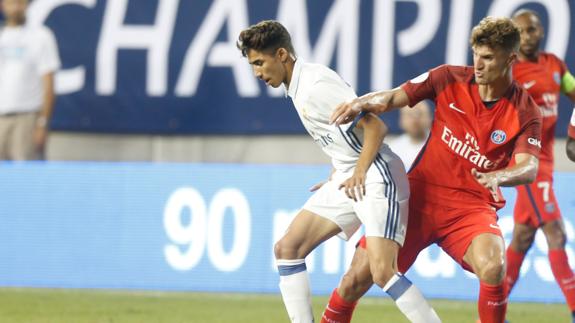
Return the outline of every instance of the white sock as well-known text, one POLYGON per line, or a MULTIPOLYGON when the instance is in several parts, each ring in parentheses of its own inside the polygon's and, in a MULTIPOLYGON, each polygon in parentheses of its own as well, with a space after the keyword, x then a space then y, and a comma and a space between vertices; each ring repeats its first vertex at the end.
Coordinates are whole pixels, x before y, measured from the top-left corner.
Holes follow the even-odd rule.
POLYGON ((311 294, 309 280, 304 259, 296 259, 294 260, 277 260, 276 262, 280 276, 280 281, 279 285, 283 300, 291 322, 296 323, 310 323, 314 322, 311 300, 311 294))
POLYGON ((383 289, 395 302, 400 311, 413 323, 440 323, 441 321, 433 309, 428 303, 417 287, 410 282, 407 278, 397 272, 386 284, 383 289))

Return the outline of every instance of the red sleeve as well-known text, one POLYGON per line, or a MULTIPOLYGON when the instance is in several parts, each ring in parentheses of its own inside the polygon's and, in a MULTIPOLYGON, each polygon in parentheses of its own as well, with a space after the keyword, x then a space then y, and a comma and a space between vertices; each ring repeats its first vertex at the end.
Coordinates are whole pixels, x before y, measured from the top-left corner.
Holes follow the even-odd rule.
POLYGON ((440 80, 445 79, 445 74, 447 74, 447 69, 446 65, 442 65, 420 75, 402 84, 401 87, 406 93, 409 99, 409 106, 412 107, 421 101, 427 99, 434 100, 437 94, 437 84, 440 80))
POLYGON ((541 146, 542 118, 539 109, 531 97, 527 95, 524 95, 521 101, 524 106, 519 108, 520 112, 521 131, 517 138, 513 154, 522 153, 527 153, 539 157, 541 146))
POLYGON ((568 69, 564 61, 559 58, 553 54, 551 54, 552 56, 556 61, 559 66, 560 70, 561 78, 568 70, 568 69))

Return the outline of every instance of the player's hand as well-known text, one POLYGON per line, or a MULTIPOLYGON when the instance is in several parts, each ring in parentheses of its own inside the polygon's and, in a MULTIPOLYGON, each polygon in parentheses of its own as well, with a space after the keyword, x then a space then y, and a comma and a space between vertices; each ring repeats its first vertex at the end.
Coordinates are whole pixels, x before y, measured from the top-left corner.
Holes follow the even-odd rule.
POLYGON ((337 125, 345 124, 350 122, 354 120, 357 115, 361 112, 361 104, 359 98, 356 98, 352 100, 342 103, 338 105, 332 114, 330 118, 330 124, 334 123, 337 125))
POLYGON ((478 171, 474 167, 471 171, 472 174, 476 180, 476 181, 489 190, 495 202, 499 202, 500 201, 498 192, 499 182, 496 172, 483 173, 478 171))
POLYGON ((318 190, 326 183, 327 183, 327 181, 323 181, 321 182, 320 182, 316 184, 309 188, 310 193, 311 192, 314 192, 318 190))
POLYGON ((355 172, 352 176, 340 184, 339 189, 344 189, 347 196, 352 199, 356 202, 362 200, 366 193, 365 182, 366 176, 364 172, 355 172))

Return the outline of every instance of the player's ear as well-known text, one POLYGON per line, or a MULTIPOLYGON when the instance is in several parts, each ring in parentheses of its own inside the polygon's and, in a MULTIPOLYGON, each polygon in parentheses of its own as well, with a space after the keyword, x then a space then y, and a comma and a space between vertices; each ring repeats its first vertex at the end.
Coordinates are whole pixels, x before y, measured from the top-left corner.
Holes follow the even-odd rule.
POLYGON ((287 50, 284 48, 282 47, 278 49, 277 54, 279 58, 282 63, 286 63, 289 56, 289 54, 287 50))
POLYGON ((516 62, 518 58, 517 52, 516 51, 512 51, 508 59, 508 66, 510 66, 516 62))

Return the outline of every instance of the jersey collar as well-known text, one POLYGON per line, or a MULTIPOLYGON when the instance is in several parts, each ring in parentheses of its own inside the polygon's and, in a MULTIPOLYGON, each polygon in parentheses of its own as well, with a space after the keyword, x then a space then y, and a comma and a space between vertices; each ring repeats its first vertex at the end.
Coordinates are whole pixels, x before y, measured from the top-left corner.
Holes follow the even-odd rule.
POLYGON ((285 92, 285 96, 288 97, 288 96, 294 99, 296 95, 299 83, 299 80, 303 63, 300 57, 295 61, 292 76, 289 86, 286 90, 285 92))

